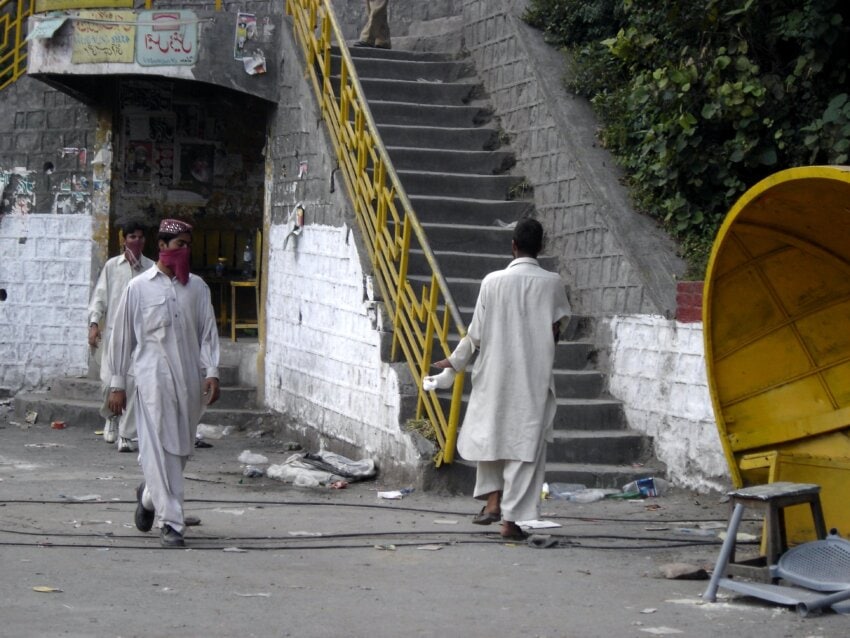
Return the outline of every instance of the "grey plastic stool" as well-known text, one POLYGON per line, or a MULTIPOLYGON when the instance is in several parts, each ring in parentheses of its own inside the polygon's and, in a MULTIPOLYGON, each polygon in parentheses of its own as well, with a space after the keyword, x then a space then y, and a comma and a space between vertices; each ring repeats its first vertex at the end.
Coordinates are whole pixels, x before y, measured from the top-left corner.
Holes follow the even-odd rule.
POLYGON ((771 568, 776 565, 780 557, 788 548, 784 512, 785 507, 802 504, 809 504, 816 534, 818 539, 826 539, 826 528, 819 498, 820 486, 815 484, 777 482, 764 485, 754 486, 730 492, 730 502, 733 507, 726 538, 722 546, 708 587, 703 595, 704 600, 714 603, 718 587, 727 575, 742 576, 769 583, 774 579, 771 568), (735 556, 737 532, 746 507, 765 512, 766 555, 755 561, 735 562, 735 556))

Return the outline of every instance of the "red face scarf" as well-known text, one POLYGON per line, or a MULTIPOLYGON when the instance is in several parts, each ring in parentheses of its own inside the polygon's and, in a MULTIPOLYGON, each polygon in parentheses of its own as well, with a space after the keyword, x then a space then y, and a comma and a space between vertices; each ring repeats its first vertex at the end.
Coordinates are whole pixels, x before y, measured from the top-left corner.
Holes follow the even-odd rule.
POLYGON ((129 239, 129 238, 125 240, 124 248, 125 246, 124 254, 125 258, 130 264, 134 270, 139 270, 142 265, 140 259, 145 241, 144 238, 137 238, 129 239))
POLYGON ((188 284, 190 269, 190 246, 184 246, 179 248, 167 249, 161 250, 159 254, 159 260, 161 264, 170 269, 179 282, 183 285, 188 284))

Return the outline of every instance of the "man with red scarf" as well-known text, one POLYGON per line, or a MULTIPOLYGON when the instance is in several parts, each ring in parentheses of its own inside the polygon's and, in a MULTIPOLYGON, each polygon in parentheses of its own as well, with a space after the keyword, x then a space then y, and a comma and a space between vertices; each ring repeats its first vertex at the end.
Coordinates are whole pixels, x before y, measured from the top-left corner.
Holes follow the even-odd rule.
MULTIPOLYGON (((106 420, 103 433, 104 440, 108 443, 117 443, 118 452, 132 452, 131 441, 136 435, 135 423, 130 409, 119 417, 110 411, 107 404, 110 375, 103 363, 103 352, 111 334, 115 316, 120 298, 131 279, 153 266, 154 262, 142 254, 145 242, 146 226, 140 220, 128 220, 118 225, 122 232, 123 249, 121 254, 108 260, 101 271, 96 285, 93 291, 89 308, 89 330, 88 341, 100 366, 100 377, 104 393, 104 398, 100 413, 106 420)), ((131 373, 127 378, 128 391, 132 391, 134 379, 131 373)))
POLYGON ((135 525, 141 531, 149 531, 157 518, 160 526, 160 541, 163 547, 184 547, 183 470, 193 447, 197 425, 206 406, 215 402, 219 395, 219 338, 209 289, 203 279, 189 273, 192 238, 190 225, 180 220, 166 219, 160 223, 158 238, 159 256, 156 265, 130 282, 119 304, 105 360, 112 375, 108 403, 114 413, 122 413, 130 404, 134 410, 139 441, 139 458, 145 479, 136 490, 135 525), (136 378, 135 392, 127 394, 127 376, 132 368, 136 378))

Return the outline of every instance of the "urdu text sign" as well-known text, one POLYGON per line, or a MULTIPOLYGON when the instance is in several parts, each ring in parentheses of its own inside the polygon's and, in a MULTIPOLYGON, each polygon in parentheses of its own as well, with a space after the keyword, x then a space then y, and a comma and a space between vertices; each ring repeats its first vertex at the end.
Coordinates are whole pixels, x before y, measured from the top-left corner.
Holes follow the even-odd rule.
POLYGON ((136 37, 136 62, 142 66, 192 65, 197 61, 198 38, 198 20, 192 11, 170 11, 146 11, 139 14, 136 37))

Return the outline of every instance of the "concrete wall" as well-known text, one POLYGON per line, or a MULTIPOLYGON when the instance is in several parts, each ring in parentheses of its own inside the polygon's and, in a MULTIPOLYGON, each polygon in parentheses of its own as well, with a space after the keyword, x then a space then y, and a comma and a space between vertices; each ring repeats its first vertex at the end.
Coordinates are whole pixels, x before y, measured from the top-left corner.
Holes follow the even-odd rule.
POLYGON ((368 270, 353 227, 355 223, 331 146, 289 29, 285 24, 283 36, 283 68, 280 105, 271 127, 267 173, 271 178, 268 196, 269 239, 264 394, 267 405, 289 417, 289 424, 303 436, 351 454, 386 459, 382 472, 400 472, 414 478, 420 454, 413 439, 401 429, 403 396, 409 391, 405 364, 387 364, 381 359, 389 335, 383 332, 375 302, 368 298, 365 281, 368 270), (300 236, 287 237, 295 224, 290 214, 298 201, 304 204, 306 224, 300 236))
POLYGON ((85 375, 88 364, 88 347, 86 342, 87 308, 90 292, 92 219, 89 215, 27 215, 13 214, 4 216, 0 223, 0 289, 5 291, 5 300, 0 301, 0 387, 14 391, 42 386, 54 376, 85 375))
POLYGON ((55 375, 86 374, 89 353, 86 343, 87 308, 92 272, 96 273, 103 254, 93 237, 97 236, 104 191, 109 189, 91 163, 99 148, 98 113, 35 80, 25 77, 3 90, 0 114, 0 183, 4 187, 0 211, 0 387, 11 392, 43 386, 55 375))
POLYGON ((730 485, 728 470, 715 422, 706 378, 702 324, 681 322, 650 315, 618 316, 605 320, 599 330, 611 340, 607 363, 610 393, 623 401, 628 422, 631 427, 653 437, 656 457, 667 465, 669 478, 677 484, 702 491, 727 489, 730 485))
POLYGON ((613 159, 595 145, 596 123, 587 103, 566 92, 563 79, 568 70, 564 56, 544 43, 540 32, 528 27, 520 18, 527 2, 520 0, 463 0, 464 43, 474 60, 492 104, 519 160, 515 172, 523 174, 534 188, 534 201, 549 238, 547 252, 559 256, 561 270, 571 289, 571 301, 576 314, 601 315, 644 313, 672 316, 675 305, 675 277, 684 271, 684 263, 676 257, 676 246, 647 218, 635 213, 619 180, 613 159))

